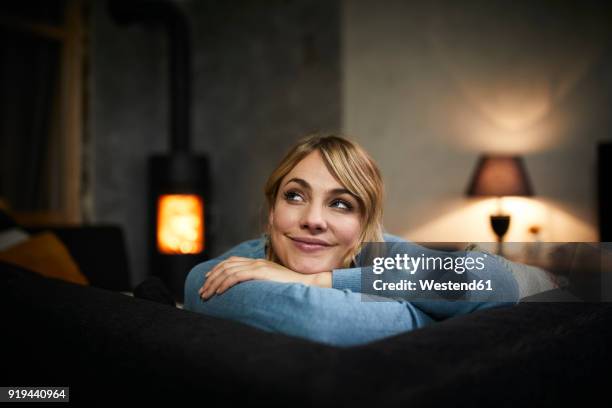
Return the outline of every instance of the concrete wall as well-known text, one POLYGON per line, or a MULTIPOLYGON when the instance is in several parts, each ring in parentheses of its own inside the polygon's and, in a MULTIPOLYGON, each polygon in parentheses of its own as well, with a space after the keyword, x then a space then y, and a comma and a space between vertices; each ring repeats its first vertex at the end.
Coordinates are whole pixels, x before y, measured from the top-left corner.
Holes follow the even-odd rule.
MULTIPOLYGON (((572 6, 562 2, 547 3, 491 1, 385 1, 347 0, 343 2, 311 1, 228 2, 180 0, 193 26, 193 150, 210 156, 216 200, 209 210, 214 213, 212 252, 216 255, 260 233, 263 181, 288 147, 303 134, 316 130, 342 130, 363 144, 380 163, 386 182, 385 224, 390 232, 420 241, 493 241, 487 218, 497 205, 494 200, 465 198, 464 193, 478 155, 485 151, 523 154, 537 196, 532 199, 506 198, 502 205, 513 217, 508 240, 528 240, 527 228, 535 223, 542 227, 541 240, 596 241, 595 150, 597 140, 610 139, 612 94, 609 11, 581 1, 572 6)), ((88 135, 87 212, 90 221, 119 223, 125 227, 135 285, 146 277, 146 161, 149 155, 166 151, 168 131, 167 53, 164 35, 153 27, 118 27, 109 17, 102 2, 92 2, 90 25, 90 67, 88 135)))
POLYGON ((533 199, 508 198, 503 200, 504 208, 514 216, 507 239, 519 241, 531 239, 526 229, 535 223, 542 227, 541 239, 561 241, 597 240, 595 149, 597 140, 611 139, 612 71, 610 8, 602 4, 585 2, 429 1, 385 1, 384 6, 367 0, 345 0, 342 13, 343 129, 363 143, 379 162, 386 180, 388 194, 385 223, 390 231, 416 241, 494 241, 487 216, 495 210, 495 199, 467 199, 464 193, 480 152, 501 152, 523 154, 536 194, 533 199))
MULTIPOLYGON (((244 0, 229 2, 207 1, 177 1, 187 14, 193 26, 193 144, 195 152, 208 155, 211 162, 216 201, 207 209, 214 214, 214 221, 208 225, 216 239, 210 243, 214 256, 245 240, 260 235, 260 215, 263 204, 263 185, 268 174, 293 142, 304 134, 318 130, 337 130, 340 126, 340 68, 339 33, 340 5, 334 1, 283 1, 253 2, 244 0)), ((87 157, 90 164, 87 174, 89 190, 86 206, 89 221, 119 223, 125 230, 133 275, 132 284, 137 284, 147 276, 146 263, 146 160, 151 154, 167 152, 168 129, 167 52, 164 34, 154 27, 139 26, 119 27, 110 19, 103 2, 92 2, 90 25, 90 79, 87 99, 89 106, 87 157)))

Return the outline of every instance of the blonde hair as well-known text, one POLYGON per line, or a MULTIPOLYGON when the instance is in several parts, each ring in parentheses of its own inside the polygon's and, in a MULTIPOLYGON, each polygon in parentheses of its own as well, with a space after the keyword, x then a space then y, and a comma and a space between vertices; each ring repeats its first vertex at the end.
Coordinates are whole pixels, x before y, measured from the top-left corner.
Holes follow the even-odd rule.
POLYGON ((328 170, 343 186, 351 192, 359 202, 362 230, 356 246, 350 250, 342 261, 342 267, 347 268, 356 263, 355 258, 360 251, 365 242, 383 242, 383 228, 382 224, 384 193, 384 188, 380 170, 374 161, 364 149, 356 143, 340 136, 312 134, 301 139, 294 145, 272 172, 265 184, 264 192, 267 203, 265 234, 267 239, 266 252, 266 259, 280 264, 271 244, 270 239, 268 216, 273 209, 282 180, 299 162, 313 151, 318 150, 328 170))

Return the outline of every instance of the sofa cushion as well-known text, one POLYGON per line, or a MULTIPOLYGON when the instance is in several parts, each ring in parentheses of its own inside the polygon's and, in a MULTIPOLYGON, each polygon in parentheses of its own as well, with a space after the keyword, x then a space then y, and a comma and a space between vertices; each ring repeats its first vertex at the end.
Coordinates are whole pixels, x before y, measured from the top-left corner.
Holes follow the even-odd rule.
POLYGON ((61 226, 28 227, 27 231, 31 233, 50 231, 56 234, 66 246, 82 272, 87 278, 92 286, 118 291, 129 291, 133 289, 130 280, 130 270, 123 230, 119 225, 101 224, 83 226, 61 226))
POLYGON ((90 281, 80 272, 79 268, 63 243, 59 240, 55 234, 48 232, 43 232, 35 235, 24 241, 12 246, 0 252, 0 261, 6 262, 23 267, 46 277, 60 279, 82 285, 88 285, 90 281))

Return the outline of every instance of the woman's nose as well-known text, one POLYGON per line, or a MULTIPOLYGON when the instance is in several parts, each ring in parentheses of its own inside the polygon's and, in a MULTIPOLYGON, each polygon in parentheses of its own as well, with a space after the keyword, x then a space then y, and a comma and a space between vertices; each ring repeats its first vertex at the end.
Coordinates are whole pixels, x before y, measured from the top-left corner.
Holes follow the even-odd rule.
POLYGON ((304 209, 302 216, 301 223, 302 228, 307 228, 311 230, 326 230, 326 221, 324 215, 323 209, 318 205, 307 205, 304 209))

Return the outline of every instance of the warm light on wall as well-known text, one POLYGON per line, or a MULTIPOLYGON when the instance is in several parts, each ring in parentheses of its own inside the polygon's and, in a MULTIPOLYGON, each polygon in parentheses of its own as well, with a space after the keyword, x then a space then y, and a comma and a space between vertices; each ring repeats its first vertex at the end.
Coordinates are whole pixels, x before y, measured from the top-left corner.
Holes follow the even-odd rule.
MULTIPOLYGON (((541 226, 540 239, 546 242, 597 242, 597 232, 591 220, 585 220, 575 216, 565 207, 557 202, 541 198, 513 197, 505 197, 504 202, 504 210, 513 216, 514 220, 506 237, 506 242, 528 242, 532 240, 528 230, 531 225, 541 226)), ((438 241, 449 242, 495 242, 495 236, 489 225, 482 222, 482 215, 493 212, 497 207, 497 200, 493 198, 488 198, 464 200, 458 198, 448 200, 436 212, 435 208, 427 221, 416 227, 403 231, 399 231, 399 235, 416 242, 434 242, 438 241)))
POLYGON ((171 194, 169 195, 161 195, 158 200, 157 229, 157 247, 160 252, 166 254, 194 254, 202 252, 204 245, 204 226, 203 222, 204 214, 204 207, 202 199, 198 195, 186 194, 171 194))

